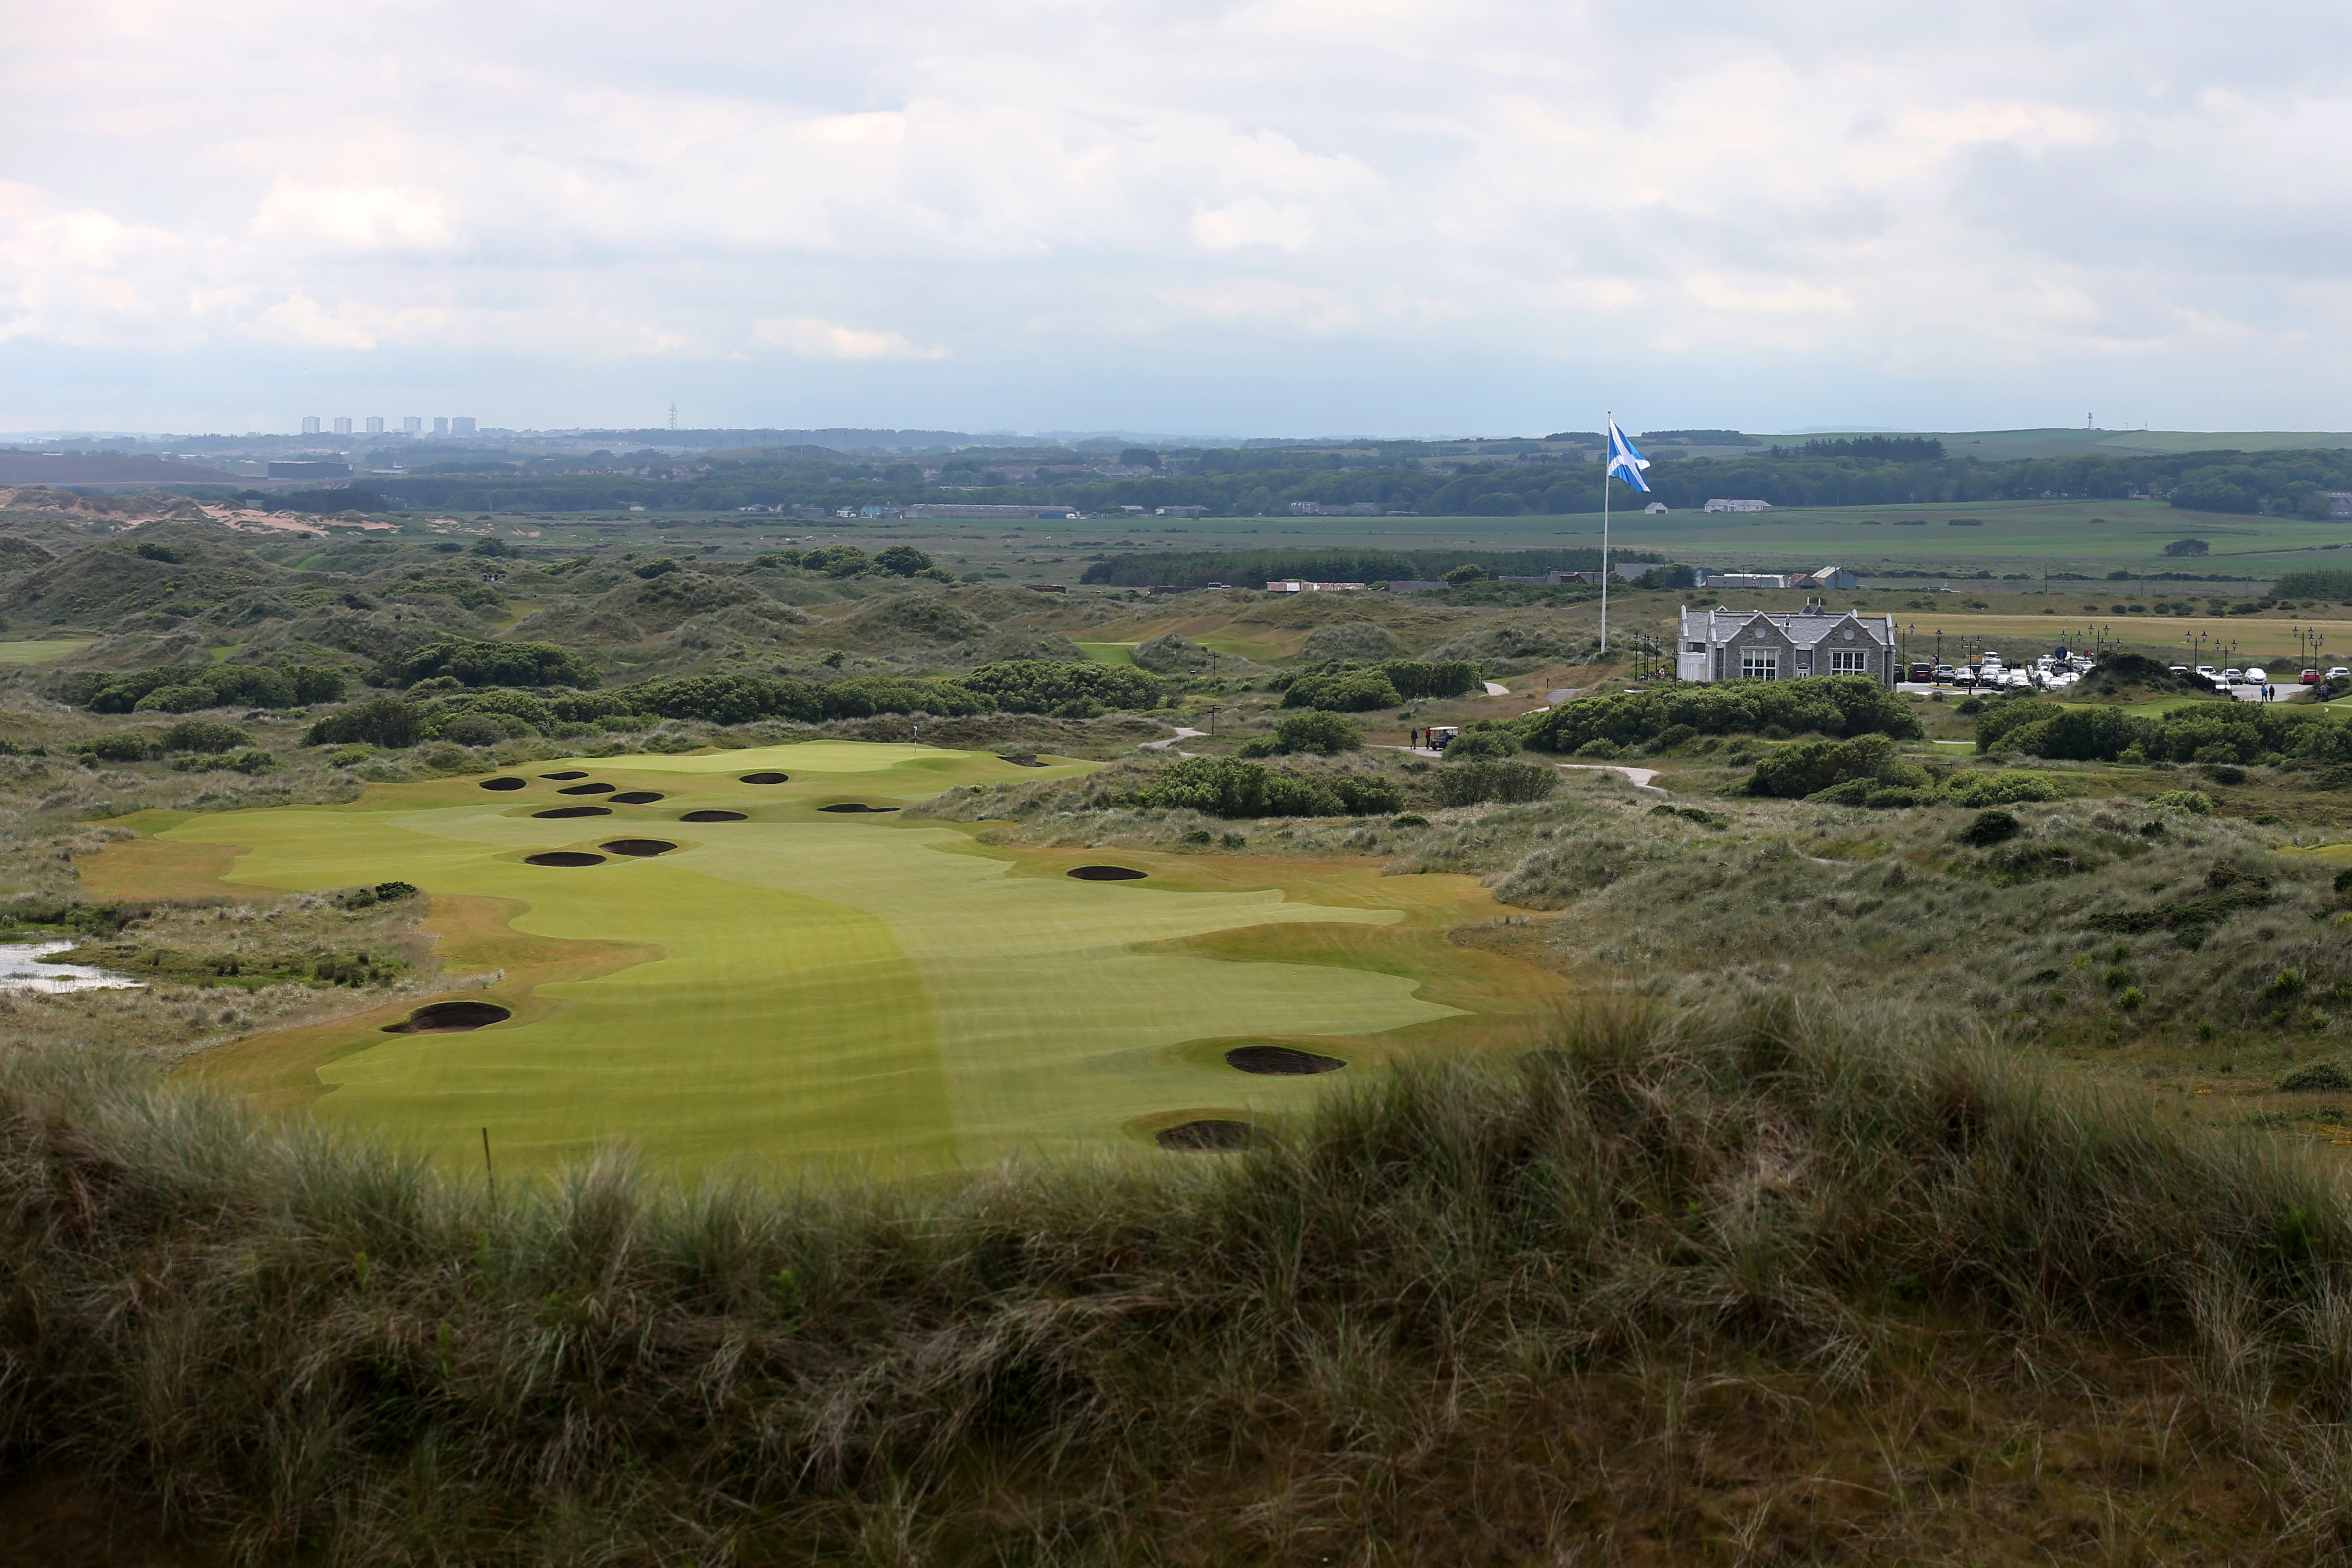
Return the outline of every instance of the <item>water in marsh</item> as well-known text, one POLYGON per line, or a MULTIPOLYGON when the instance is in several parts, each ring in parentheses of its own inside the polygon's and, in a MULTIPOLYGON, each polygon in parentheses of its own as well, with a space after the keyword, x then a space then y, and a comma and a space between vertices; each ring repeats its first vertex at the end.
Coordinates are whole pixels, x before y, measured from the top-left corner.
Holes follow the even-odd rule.
POLYGON ((70 940, 46 940, 37 942, 0 944, 0 991, 31 991, 64 993, 102 988, 139 988, 145 984, 92 965, 42 961, 80 944, 70 940))

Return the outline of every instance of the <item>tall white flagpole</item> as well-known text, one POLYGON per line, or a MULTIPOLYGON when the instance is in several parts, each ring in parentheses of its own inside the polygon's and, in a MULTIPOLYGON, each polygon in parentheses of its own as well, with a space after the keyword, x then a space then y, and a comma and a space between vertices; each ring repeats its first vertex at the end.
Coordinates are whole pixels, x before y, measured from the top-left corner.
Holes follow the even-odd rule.
POLYGON ((1600 651, 1606 652, 1608 635, 1608 594, 1611 573, 1609 556, 1610 536, 1610 495, 1609 487, 1612 450, 1613 410, 1608 413, 1604 428, 1603 477, 1604 524, 1601 571, 1602 574, 1600 628, 1600 651))

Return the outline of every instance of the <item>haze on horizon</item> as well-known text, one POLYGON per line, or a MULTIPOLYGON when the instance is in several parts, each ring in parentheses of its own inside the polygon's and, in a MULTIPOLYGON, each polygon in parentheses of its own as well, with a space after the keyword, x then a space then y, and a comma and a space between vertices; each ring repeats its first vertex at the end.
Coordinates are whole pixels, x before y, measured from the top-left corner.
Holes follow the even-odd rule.
POLYGON ((474 414, 488 426, 656 426, 673 399, 690 426, 1427 435, 1593 429, 1612 405, 1628 426, 1962 429, 2081 425, 2214 430, 2352 428, 2350 16, 2308 0, 2122 11, 2076 3, 1686 5, 1668 13, 1508 0, 1075 4, 498 5, 27 0, 0 64, 0 429, 292 430, 300 414, 474 414))

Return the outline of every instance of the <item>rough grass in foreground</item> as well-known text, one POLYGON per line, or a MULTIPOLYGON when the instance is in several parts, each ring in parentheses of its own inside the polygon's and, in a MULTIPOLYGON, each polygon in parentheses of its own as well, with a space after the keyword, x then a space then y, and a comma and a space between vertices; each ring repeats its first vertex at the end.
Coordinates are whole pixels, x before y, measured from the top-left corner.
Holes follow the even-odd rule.
POLYGON ((1555 1048, 1517 1063, 1430 1068, 1363 1082, 1249 1154, 995 1173, 925 1188, 653 1191, 617 1160, 499 1195, 77 1056, 0 1055, 0 1426, 12 1468, 75 1466, 142 1493, 248 1558, 349 1563, 1038 1563, 2133 1560, 2308 1563, 2352 1542, 2352 1226, 2336 1189, 2263 1141, 2200 1135, 2052 1085, 1893 1009, 1861 1016, 1764 1002, 1694 1011, 1597 1010, 1562 1021, 1555 1048))

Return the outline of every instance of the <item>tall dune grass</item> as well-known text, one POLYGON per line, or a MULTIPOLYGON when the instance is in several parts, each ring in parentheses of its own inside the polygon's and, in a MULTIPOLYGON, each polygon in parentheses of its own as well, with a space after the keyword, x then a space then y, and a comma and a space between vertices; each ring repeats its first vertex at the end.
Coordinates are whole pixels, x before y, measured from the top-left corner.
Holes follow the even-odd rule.
POLYGON ((495 1192, 77 1055, 0 1055, 0 1437, 12 1468, 74 1467, 142 1495, 248 1558, 352 1563, 1146 1563, 1689 1560, 1980 1561, 1990 1529, 2032 1526, 2066 1467, 1986 1435, 2044 1423, 2126 1457, 2082 1471, 2092 1545, 2225 1517, 2189 1506, 2228 1479, 2234 1561, 2306 1561, 2352 1540, 2352 1216, 2337 1186, 2269 1142, 2183 1130, 2131 1103, 2067 1091, 1897 1008, 1860 1016, 1771 1001, 1675 1012, 1639 1003, 1596 1004, 1525 1062, 1419 1067, 1362 1083, 1253 1152, 994 1170, 944 1185, 657 1188, 611 1154, 556 1182, 495 1192), (1873 1471, 1830 1499, 1822 1476, 1873 1471))

